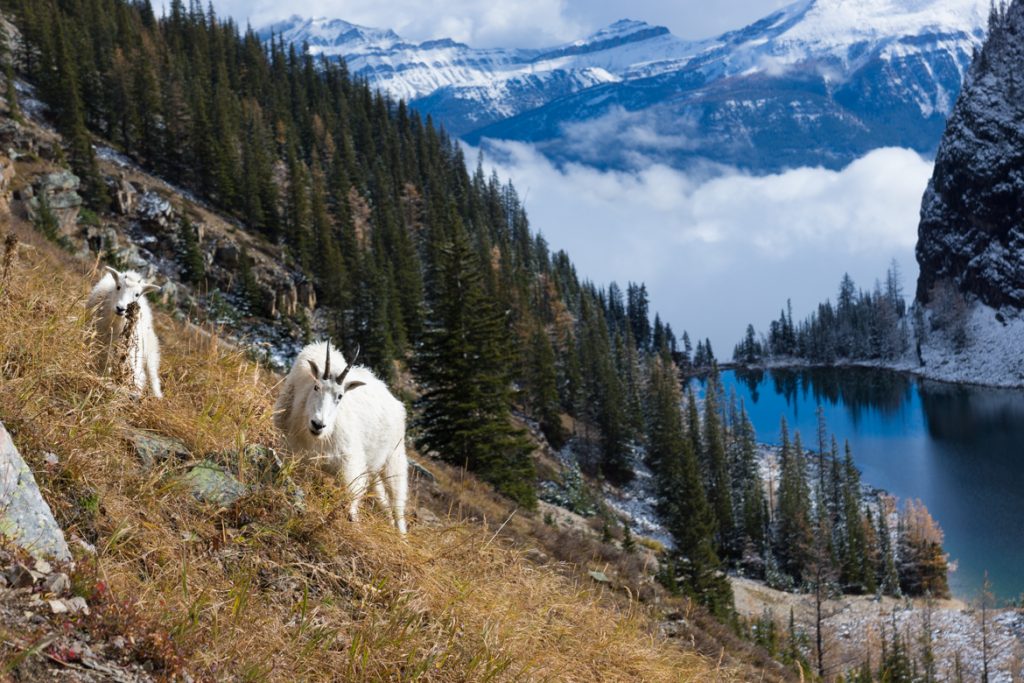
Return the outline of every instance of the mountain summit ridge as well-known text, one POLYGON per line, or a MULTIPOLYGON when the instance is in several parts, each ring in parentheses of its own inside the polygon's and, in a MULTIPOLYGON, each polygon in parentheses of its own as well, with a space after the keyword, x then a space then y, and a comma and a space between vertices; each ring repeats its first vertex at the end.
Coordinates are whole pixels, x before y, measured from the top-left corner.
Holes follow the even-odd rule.
POLYGON ((532 142, 554 160, 583 162, 602 167, 628 166, 636 158, 682 167, 700 158, 763 173, 804 165, 838 168, 878 146, 902 146, 933 155, 971 58, 985 37, 989 0, 799 0, 748 25, 706 40, 683 40, 663 26, 623 18, 580 39, 547 48, 474 48, 445 38, 412 44, 391 31, 339 23, 332 41, 326 20, 291 19, 259 32, 264 41, 273 33, 296 46, 307 42, 312 53, 346 61, 351 71, 376 87, 442 122, 450 132, 476 145, 489 138, 532 142), (607 155, 581 151, 571 138, 574 126, 603 121, 603 129, 641 126, 653 132, 651 139, 683 136, 689 143, 665 149, 656 147, 617 152, 628 143, 627 129, 609 140, 607 155))

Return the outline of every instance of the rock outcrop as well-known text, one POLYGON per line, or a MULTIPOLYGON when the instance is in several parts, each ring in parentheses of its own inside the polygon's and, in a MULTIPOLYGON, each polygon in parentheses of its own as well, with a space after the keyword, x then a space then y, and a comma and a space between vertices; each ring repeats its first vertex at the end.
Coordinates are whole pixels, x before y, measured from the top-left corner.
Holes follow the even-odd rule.
POLYGON ((950 282, 962 292, 992 307, 1024 308, 1024 171, 1024 65, 1024 1, 1015 0, 1004 10, 995 10, 990 21, 989 39, 975 58, 938 150, 934 172, 923 199, 916 256, 921 269, 916 292, 919 302, 930 303, 935 285, 950 282))
POLYGON ((42 497, 40 490, 30 469, 18 451, 4 425, 0 422, 0 535, 10 539, 16 545, 39 557, 51 557, 61 561, 70 561, 71 555, 63 533, 55 520, 47 503, 42 497))

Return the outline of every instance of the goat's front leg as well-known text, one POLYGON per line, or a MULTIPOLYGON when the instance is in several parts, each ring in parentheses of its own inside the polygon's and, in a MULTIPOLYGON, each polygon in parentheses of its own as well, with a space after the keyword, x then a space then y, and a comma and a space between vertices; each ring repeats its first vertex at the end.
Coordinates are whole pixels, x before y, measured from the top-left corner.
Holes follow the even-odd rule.
POLYGON ((146 372, 148 376, 148 383, 153 396, 159 399, 163 397, 159 375, 158 359, 151 353, 146 359, 146 372))
POLYGON ((356 522, 358 518, 358 512, 359 506, 369 486, 369 478, 365 467, 353 461, 357 460, 347 455, 344 460, 343 475, 351 499, 348 516, 351 522, 356 522))

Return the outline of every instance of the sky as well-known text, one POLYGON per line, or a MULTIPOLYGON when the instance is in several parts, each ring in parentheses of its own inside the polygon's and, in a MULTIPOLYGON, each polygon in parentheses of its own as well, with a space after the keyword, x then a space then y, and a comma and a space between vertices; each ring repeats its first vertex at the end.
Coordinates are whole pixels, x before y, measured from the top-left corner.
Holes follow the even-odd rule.
MULTIPOLYGON (((378 28, 391 28, 407 39, 419 41, 447 37, 478 47, 541 47, 578 39, 619 19, 628 18, 666 26, 677 36, 686 39, 706 38, 747 24, 789 3, 785 0, 717 0, 711 12, 707 0, 517 0, 447 0, 442 3, 428 3, 421 0, 307 0, 301 4, 283 3, 278 0, 212 0, 220 15, 231 15, 243 26, 248 22, 256 28, 297 13, 306 16, 326 16, 378 28)), ((161 0, 153 0, 154 7, 161 6, 161 0)))

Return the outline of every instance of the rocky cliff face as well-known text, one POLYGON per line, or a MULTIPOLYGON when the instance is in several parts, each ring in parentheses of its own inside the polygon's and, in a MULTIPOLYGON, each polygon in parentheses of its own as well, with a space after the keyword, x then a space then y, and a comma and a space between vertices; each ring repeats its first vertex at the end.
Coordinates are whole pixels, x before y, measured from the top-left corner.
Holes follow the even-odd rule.
POLYGON ((993 13, 988 41, 975 58, 936 155, 935 171, 923 199, 916 256, 921 267, 916 296, 925 304, 933 300, 935 286, 950 282, 963 292, 992 307, 1024 308, 1024 113, 1024 1, 1014 0, 1008 8, 993 13))

